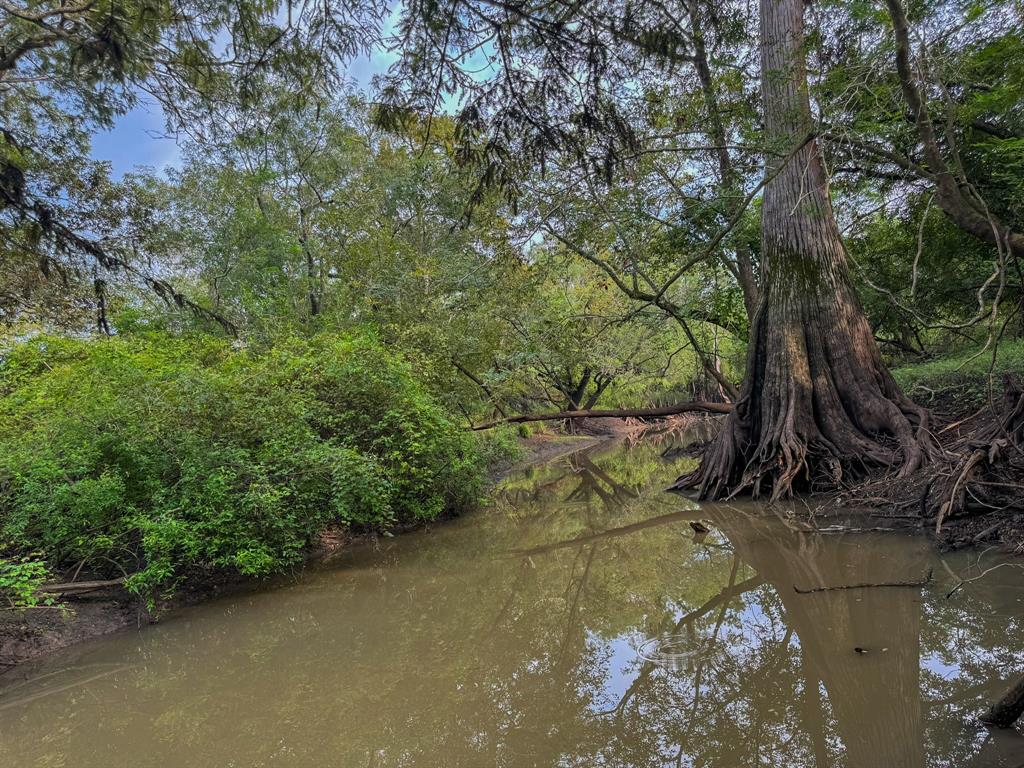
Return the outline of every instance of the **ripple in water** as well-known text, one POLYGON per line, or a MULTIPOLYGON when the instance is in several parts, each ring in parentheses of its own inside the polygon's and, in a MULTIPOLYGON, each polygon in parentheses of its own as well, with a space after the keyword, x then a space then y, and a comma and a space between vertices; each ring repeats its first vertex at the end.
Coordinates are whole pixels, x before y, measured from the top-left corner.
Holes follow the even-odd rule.
POLYGON ((697 641, 691 636, 679 634, 670 634, 649 639, 643 642, 637 649, 638 656, 644 661, 660 665, 677 668, 686 663, 704 658, 711 658, 714 654, 714 648, 705 642, 697 641))

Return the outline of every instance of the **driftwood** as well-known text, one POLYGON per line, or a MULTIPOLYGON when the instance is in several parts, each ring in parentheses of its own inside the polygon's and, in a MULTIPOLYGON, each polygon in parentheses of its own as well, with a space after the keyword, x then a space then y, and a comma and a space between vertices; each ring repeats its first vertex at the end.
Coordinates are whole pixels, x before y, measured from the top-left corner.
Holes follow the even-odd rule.
MULTIPOLYGON (((1019 508, 1022 484, 1010 481, 1018 479, 1022 470, 1021 459, 1024 442, 1024 389, 1013 377, 1005 378, 1003 407, 993 420, 975 430, 960 442, 959 460, 950 472, 942 472, 943 480, 935 479, 938 496, 935 526, 936 533, 940 533, 944 522, 956 516, 982 508, 989 511, 1001 511, 1011 508, 1019 508)), ((984 531, 986 536, 996 531, 998 525, 984 531)))
POLYGON ((44 584, 39 587, 38 591, 49 594, 80 594, 107 588, 111 587, 122 586, 125 580, 124 576, 113 579, 62 583, 54 584, 44 584))
POLYGON ((932 571, 930 568, 926 575, 920 579, 909 581, 897 581, 870 583, 862 583, 846 585, 825 586, 803 589, 794 585, 794 591, 799 594, 806 594, 837 590, 883 587, 918 587, 923 586, 930 582, 932 577, 932 571))
POLYGON ((660 418, 687 412, 701 412, 723 414, 730 413, 733 407, 731 403, 705 402, 686 402, 670 406, 656 408, 596 410, 569 410, 544 414, 528 414, 509 417, 487 422, 474 426, 472 430, 485 430, 504 424, 532 422, 538 421, 589 418, 660 418))

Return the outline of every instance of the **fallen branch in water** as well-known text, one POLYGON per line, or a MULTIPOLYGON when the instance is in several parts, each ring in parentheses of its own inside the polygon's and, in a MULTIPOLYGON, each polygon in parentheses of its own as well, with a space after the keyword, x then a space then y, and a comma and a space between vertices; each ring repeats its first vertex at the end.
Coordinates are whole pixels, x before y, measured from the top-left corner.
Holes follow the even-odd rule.
POLYGON ((794 589, 798 594, 807 594, 827 591, 865 588, 884 587, 917 587, 926 585, 931 581, 933 573, 930 568, 925 576, 921 579, 910 581, 900 581, 869 583, 863 583, 847 585, 841 585, 817 587, 805 589, 795 586, 794 589))
POLYGON ((818 529, 814 528, 799 531, 799 533, 825 535, 836 535, 848 533, 890 532, 896 531, 901 529, 889 527, 879 527, 857 528, 835 525, 818 529))
POLYGON ((982 578, 991 572, 1006 566, 1017 567, 1021 566, 1016 563, 1004 562, 988 568, 976 576, 962 580, 951 590, 945 595, 947 600, 967 584, 982 578))
POLYGON ((552 420, 588 418, 659 418, 689 412, 702 412, 724 414, 731 412, 733 407, 731 403, 703 402, 688 402, 656 408, 636 409, 588 410, 569 410, 545 414, 527 414, 503 418, 474 426, 473 431, 489 429, 504 424, 552 420))

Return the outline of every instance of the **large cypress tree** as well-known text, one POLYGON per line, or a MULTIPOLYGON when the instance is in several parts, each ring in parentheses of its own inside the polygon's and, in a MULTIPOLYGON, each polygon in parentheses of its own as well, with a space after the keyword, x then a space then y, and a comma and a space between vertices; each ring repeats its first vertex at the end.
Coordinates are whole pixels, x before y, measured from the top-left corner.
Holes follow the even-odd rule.
POLYGON ((713 497, 750 486, 756 493, 767 485, 773 497, 786 494, 804 470, 824 470, 836 481, 847 463, 899 464, 904 475, 920 466, 928 452, 920 437, 927 413, 903 396, 882 360, 872 332, 850 280, 844 247, 835 218, 811 114, 807 83, 803 0, 760 0, 761 85, 766 138, 772 145, 797 147, 779 167, 768 166, 762 211, 762 293, 752 324, 746 376, 737 404, 696 472, 680 480, 679 487, 698 487, 702 496, 713 497))
MULTIPOLYGON (((759 40, 766 177, 763 183, 761 277, 752 321, 746 376, 735 407, 697 471, 680 480, 679 487, 695 487, 707 498, 749 489, 777 496, 788 494, 796 480, 824 475, 834 482, 849 465, 894 464, 905 474, 921 466, 931 451, 925 436, 926 412, 903 396, 884 364, 850 278, 812 120, 806 68, 803 0, 760 0, 759 40)), ((440 91, 461 92, 467 103, 461 117, 468 157, 484 166, 483 182, 516 186, 516 162, 528 173, 544 166, 548 153, 575 156, 584 172, 605 174, 606 184, 629 182, 614 177, 615 164, 636 151, 637 135, 616 105, 655 71, 667 82, 681 82, 684 69, 693 66, 704 103, 714 105, 713 85, 702 30, 693 28, 702 10, 655 3, 453 2, 409 3, 403 25, 405 57, 393 71, 390 105, 415 110, 434 109, 440 91), (487 67, 468 77, 473 51, 493 50, 487 67)), ((702 130, 714 146, 706 148, 712 158, 726 150, 727 133, 713 118, 702 130)), ((677 274, 661 287, 635 291, 635 297, 660 306, 677 274)), ((733 224, 738 220, 735 198, 723 205, 733 224)), ((719 170, 725 184, 733 179, 728 163, 719 170)))

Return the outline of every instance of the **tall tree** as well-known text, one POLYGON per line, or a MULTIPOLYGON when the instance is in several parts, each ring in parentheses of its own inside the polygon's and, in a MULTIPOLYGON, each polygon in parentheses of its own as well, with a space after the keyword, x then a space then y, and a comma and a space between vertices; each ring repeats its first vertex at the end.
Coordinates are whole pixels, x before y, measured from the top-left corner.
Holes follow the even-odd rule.
POLYGON ((147 96, 163 107, 170 131, 191 133, 217 121, 210 116, 226 105, 252 106, 254 92, 269 72, 285 80, 294 93, 312 99, 339 80, 338 61, 373 46, 384 9, 368 0, 202 2, 194 0, 1 0, 0 5, 0 229, 3 259, 40 264, 43 273, 76 277, 93 273, 99 307, 103 307, 103 288, 111 273, 126 273, 172 303, 217 318, 175 290, 172 284, 137 257, 136 243, 98 227, 100 217, 81 215, 95 201, 94 189, 105 181, 106 170, 87 160, 91 133, 107 127, 147 96))
MULTIPOLYGON (((844 248, 833 210, 810 107, 803 0, 761 0, 759 31, 762 107, 767 160, 766 178, 729 207, 726 225, 697 255, 681 258, 679 267, 662 282, 627 264, 615 282, 635 299, 659 306, 689 266, 711 256, 757 194, 763 190, 760 285, 750 340, 746 376, 735 408, 698 470, 679 482, 710 498, 747 488, 784 496, 801 475, 837 480, 848 466, 865 463, 898 464, 904 474, 914 471, 929 456, 925 413, 902 395, 883 362, 849 276, 844 248)), ((472 143, 466 156, 484 164, 483 181, 515 186, 515 162, 544 166, 552 152, 575 158, 580 167, 603 176, 606 184, 629 183, 628 175, 616 179, 615 168, 640 151, 638 132, 622 107, 651 80, 696 63, 700 95, 715 97, 706 72, 699 13, 678 14, 662 3, 453 2, 408 5, 403 27, 406 56, 393 73, 415 97, 400 103, 411 108, 429 109, 438 102, 437 93, 446 89, 466 92, 461 124, 472 143), (493 79, 467 73, 480 50, 495 52, 486 57, 493 79), (441 50, 441 59, 426 67, 426 50, 441 50)), ((711 125, 708 150, 718 155, 720 181, 728 187, 735 177, 728 158, 720 155, 728 138, 720 126, 711 125)), ((612 265, 594 260, 614 277, 612 265)))
POLYGON ((698 487, 702 496, 713 497, 749 486, 757 493, 767 483, 774 498, 789 492, 794 481, 805 469, 824 469, 837 481, 847 462, 868 460, 879 464, 901 463, 901 474, 912 472, 927 458, 920 431, 927 421, 926 412, 904 397, 884 364, 849 276, 845 250, 832 208, 828 183, 814 131, 808 94, 803 0, 760 0, 761 83, 766 137, 778 146, 795 147, 782 164, 768 167, 762 211, 762 249, 763 279, 760 302, 753 322, 747 372, 740 398, 698 470, 680 480, 680 487, 698 487))

